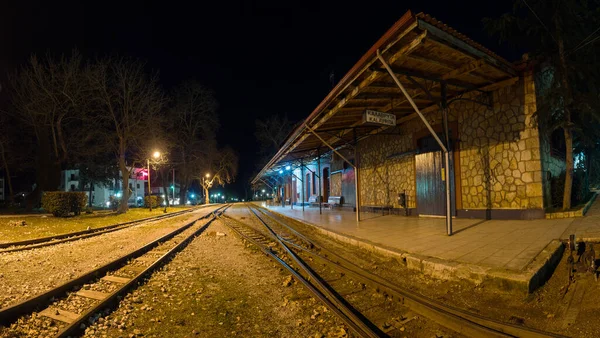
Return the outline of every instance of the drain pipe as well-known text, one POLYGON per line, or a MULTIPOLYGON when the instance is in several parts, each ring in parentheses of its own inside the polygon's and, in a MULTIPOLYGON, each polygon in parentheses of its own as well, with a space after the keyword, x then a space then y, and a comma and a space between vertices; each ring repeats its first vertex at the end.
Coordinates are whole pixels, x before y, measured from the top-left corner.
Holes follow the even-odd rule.
MULTIPOLYGON (((386 69, 391 77, 399 88, 428 129, 441 148, 444 154, 445 169, 444 173, 444 177, 446 185, 446 221, 447 235, 452 235, 452 223, 451 202, 450 179, 450 162, 448 149, 428 122, 406 90, 388 64, 384 59, 378 48, 377 53, 377 57, 386 69)), ((448 133, 447 129, 445 133, 448 133)))

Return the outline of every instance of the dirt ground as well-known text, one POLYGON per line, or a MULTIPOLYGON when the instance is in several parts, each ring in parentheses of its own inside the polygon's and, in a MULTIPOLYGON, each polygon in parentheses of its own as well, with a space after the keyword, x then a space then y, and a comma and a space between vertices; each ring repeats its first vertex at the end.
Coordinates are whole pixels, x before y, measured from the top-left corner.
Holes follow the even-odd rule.
POLYGON ((136 336, 159 337, 227 337, 231 336, 252 337, 344 337, 348 335, 347 328, 333 315, 310 295, 274 262, 236 237, 220 221, 216 221, 200 236, 163 268, 152 275, 146 283, 127 296, 116 311, 100 319, 85 331, 88 337, 131 337, 136 336))

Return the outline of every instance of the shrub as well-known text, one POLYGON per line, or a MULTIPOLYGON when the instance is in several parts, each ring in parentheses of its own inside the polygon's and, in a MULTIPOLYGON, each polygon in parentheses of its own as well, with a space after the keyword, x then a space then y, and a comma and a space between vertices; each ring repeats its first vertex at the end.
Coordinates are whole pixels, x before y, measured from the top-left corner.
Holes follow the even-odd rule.
POLYGON ((76 215, 80 214, 82 209, 87 205, 87 195, 83 192, 70 192, 54 191, 52 192, 45 192, 42 198, 42 207, 47 211, 58 217, 67 217, 72 212, 76 215))
POLYGON ((93 214, 94 210, 93 212, 93 208, 92 208, 88 206, 88 207, 85 208, 85 213, 88 214, 93 214))
POLYGON ((145 196, 144 199, 144 205, 145 207, 149 207, 149 202, 151 199, 152 203, 152 207, 154 208, 157 208, 161 206, 163 202, 163 198, 159 196, 145 196))

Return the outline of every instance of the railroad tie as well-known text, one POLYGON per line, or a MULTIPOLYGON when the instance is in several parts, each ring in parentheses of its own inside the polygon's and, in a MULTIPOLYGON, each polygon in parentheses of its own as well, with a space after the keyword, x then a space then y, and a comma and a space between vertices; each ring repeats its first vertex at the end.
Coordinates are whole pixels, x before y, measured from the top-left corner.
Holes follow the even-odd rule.
POLYGON ((111 282, 116 283, 124 284, 131 280, 130 278, 120 277, 112 275, 108 275, 101 278, 103 280, 111 282))
POLYGON ((76 292, 76 295, 87 298, 98 300, 104 300, 109 295, 108 293, 90 290, 80 290, 76 292))
POLYGON ((144 266, 140 266, 128 265, 129 266, 125 266, 124 269, 127 270, 137 273, 138 273, 148 268, 144 266))
POLYGON ((66 323, 70 324, 78 318, 79 318, 79 315, 75 313, 63 310, 60 310, 56 308, 51 308, 49 307, 40 312, 39 315, 41 315, 47 317, 66 323))

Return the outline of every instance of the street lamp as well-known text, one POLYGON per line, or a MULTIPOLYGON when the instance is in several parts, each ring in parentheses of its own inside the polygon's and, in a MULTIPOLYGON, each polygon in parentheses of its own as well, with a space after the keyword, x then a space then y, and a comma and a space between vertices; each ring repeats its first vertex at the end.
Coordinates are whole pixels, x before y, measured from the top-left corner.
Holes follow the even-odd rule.
MULTIPOLYGON (((148 171, 148 187, 149 193, 148 191, 149 210, 151 213, 152 209, 152 202, 151 195, 152 197, 151 182, 151 177, 150 170, 151 172, 150 164, 150 160, 148 157, 147 161, 148 171)), ((159 151, 155 151, 152 156, 156 159, 157 159, 160 157, 160 153, 159 151)))
MULTIPOLYGON (((210 203, 209 195, 208 194, 209 190, 208 183, 208 178, 210 178, 210 173, 206 173, 205 176, 204 178, 203 176, 203 193, 205 201, 204 201, 206 204, 210 203), (207 202, 208 199, 208 203, 207 202)), ((211 195, 210 197, 212 197, 211 195)))

